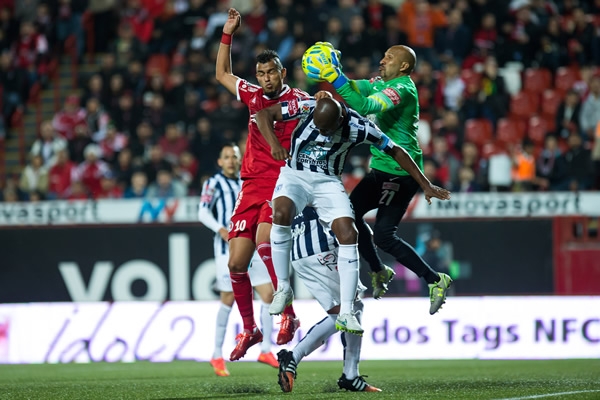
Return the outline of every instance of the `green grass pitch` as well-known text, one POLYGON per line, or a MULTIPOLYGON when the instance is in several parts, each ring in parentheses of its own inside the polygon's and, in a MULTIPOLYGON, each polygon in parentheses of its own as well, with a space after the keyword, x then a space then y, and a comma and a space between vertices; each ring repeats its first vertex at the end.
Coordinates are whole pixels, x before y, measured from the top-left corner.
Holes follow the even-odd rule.
POLYGON ((474 400, 501 399, 548 399, 585 400, 600 399, 600 359, 584 360, 555 360, 503 361, 480 360, 442 361, 362 361, 360 365, 361 373, 368 376, 369 383, 382 389, 382 393, 352 393, 338 389, 336 382, 341 373, 341 362, 301 362, 293 393, 282 393, 277 383, 277 370, 263 364, 248 362, 227 363, 232 376, 223 378, 214 375, 209 364, 186 361, 167 363, 116 363, 29 365, 0 365, 0 399, 188 399, 364 399, 368 398, 387 399, 445 399, 474 400))

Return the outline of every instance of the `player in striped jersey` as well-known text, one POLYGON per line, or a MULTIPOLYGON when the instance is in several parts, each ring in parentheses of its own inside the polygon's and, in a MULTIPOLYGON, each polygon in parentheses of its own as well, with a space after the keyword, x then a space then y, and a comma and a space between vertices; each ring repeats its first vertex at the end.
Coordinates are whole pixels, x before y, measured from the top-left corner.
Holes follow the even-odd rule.
MULTIPOLYGON (((217 163, 222 170, 207 180, 203 186, 199 211, 199 220, 208 228, 215 232, 214 241, 214 252, 216 267, 216 287, 220 292, 221 305, 217 315, 214 352, 210 363, 218 376, 229 376, 222 354, 222 350, 228 319, 234 302, 234 298, 228 265, 229 247, 227 242, 230 220, 242 183, 239 177, 241 156, 239 148, 234 144, 225 144, 220 151, 217 163)), ((261 321, 263 333, 270 339, 272 330, 272 318, 268 311, 269 304, 272 300, 273 290, 271 279, 265 266, 256 252, 249 273, 252 284, 263 301, 261 309, 261 321)), ((271 340, 264 340, 262 344, 258 361, 278 368, 278 364, 270 350, 271 340)))
POLYGON ((278 314, 294 299, 290 285, 288 268, 291 246, 291 223, 294 216, 307 205, 315 207, 320 219, 330 226, 339 243, 340 305, 340 312, 336 321, 337 330, 361 335, 363 331, 354 313, 352 304, 357 289, 359 270, 359 260, 357 244, 358 236, 354 220, 354 213, 340 177, 346 157, 351 148, 360 143, 369 143, 388 154, 405 170, 413 176, 423 190, 428 201, 433 197, 446 200, 451 196, 448 191, 431 184, 407 152, 389 139, 374 123, 331 98, 307 98, 302 100, 289 100, 261 110, 256 116, 257 125, 270 146, 273 158, 277 160, 287 160, 287 164, 282 168, 273 193, 273 223, 271 233, 271 244, 273 260, 279 286, 276 291, 270 309, 270 314, 278 314), (300 120, 292 135, 290 152, 281 145, 273 129, 274 121, 300 120))
MULTIPOLYGON (((311 327, 302 340, 294 347, 292 351, 282 350, 278 353, 279 369, 278 382, 283 392, 291 392, 295 381, 297 367, 301 360, 318 348, 331 336, 336 333, 336 320, 340 307, 340 277, 337 271, 338 263, 338 245, 331 230, 321 222, 315 209, 311 207, 306 207, 301 214, 295 217, 292 223, 292 266, 311 294, 327 313, 327 317, 311 327)), ((358 367, 360 356, 362 337, 357 335, 348 335, 342 332, 342 339, 344 346, 344 358, 343 373, 338 382, 340 388, 355 391, 377 392, 381 390, 368 384, 360 374, 358 367)), ((359 281, 358 290, 354 299, 354 308, 360 321, 363 307, 359 294, 366 289, 359 281)))

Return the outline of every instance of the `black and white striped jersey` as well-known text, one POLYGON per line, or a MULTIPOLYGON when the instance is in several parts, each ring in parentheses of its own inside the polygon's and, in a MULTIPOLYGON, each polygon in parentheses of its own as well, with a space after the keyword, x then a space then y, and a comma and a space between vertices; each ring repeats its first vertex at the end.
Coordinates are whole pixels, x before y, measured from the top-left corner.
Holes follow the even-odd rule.
POLYGON ((315 209, 311 207, 306 207, 301 214, 295 217, 292 223, 292 237, 293 241, 291 254, 292 262, 313 255, 333 250, 339 246, 332 231, 319 221, 319 217, 315 209))
POLYGON ((220 172, 210 178, 204 183, 201 195, 199 215, 201 216, 200 221, 210 229, 215 231, 214 246, 215 255, 222 254, 226 254, 228 243, 222 239, 218 231, 221 227, 229 228, 229 224, 236 202, 237 196, 241 189, 242 181, 238 178, 233 179, 225 176, 220 172), (210 218, 202 218, 202 209, 208 209, 215 220, 210 221, 210 218))
POLYGON ((337 176, 341 175, 346 158, 353 147, 361 143, 368 143, 383 151, 389 151, 395 145, 390 140, 375 124, 344 105, 347 112, 347 118, 339 129, 332 136, 323 136, 315 126, 313 120, 313 113, 316 103, 315 98, 307 98, 281 102, 283 120, 300 119, 299 123, 293 132, 290 151, 291 159, 286 162, 288 166, 296 170, 303 170, 337 176))

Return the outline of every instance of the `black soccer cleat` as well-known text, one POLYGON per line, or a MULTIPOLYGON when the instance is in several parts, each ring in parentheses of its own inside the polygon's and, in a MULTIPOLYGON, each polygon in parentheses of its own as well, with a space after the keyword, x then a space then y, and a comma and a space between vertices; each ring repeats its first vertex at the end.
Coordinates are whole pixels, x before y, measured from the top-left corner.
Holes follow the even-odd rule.
POLYGON ((382 390, 373 386, 368 384, 364 379, 364 376, 358 376, 354 379, 350 380, 346 378, 345 374, 342 375, 337 382, 340 389, 344 389, 349 391, 360 392, 381 392, 382 390))
POLYGON ((279 365, 278 379, 278 383, 281 388, 283 392, 291 392, 293 388, 295 377, 296 379, 296 370, 297 364, 293 357, 293 352, 284 349, 278 352, 277 356, 279 365))

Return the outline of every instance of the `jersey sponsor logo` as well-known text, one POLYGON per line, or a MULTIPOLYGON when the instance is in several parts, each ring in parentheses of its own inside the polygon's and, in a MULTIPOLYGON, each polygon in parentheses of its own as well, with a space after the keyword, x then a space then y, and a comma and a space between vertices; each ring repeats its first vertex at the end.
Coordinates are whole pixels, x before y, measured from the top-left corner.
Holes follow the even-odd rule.
POLYGON ((321 253, 317 254, 317 258, 319 262, 321 265, 325 266, 332 271, 337 269, 338 262, 336 253, 332 252, 327 252, 329 253, 321 253))
POLYGON ((290 116, 296 115, 298 111, 299 105, 298 107, 298 103, 296 99, 292 99, 294 100, 290 100, 287 104, 287 111, 290 116))
POLYGON ((398 92, 392 88, 387 88, 382 91, 383 95, 384 94, 391 100, 394 105, 400 104, 401 98, 398 92))
POLYGON ((326 154, 327 156, 327 150, 317 146, 316 144, 311 144, 306 147, 298 154, 297 158, 300 163, 317 166, 322 169, 326 169, 327 167, 326 154))
POLYGON ((307 104, 302 104, 302 107, 301 112, 304 114, 306 114, 310 112, 310 106, 307 104))

